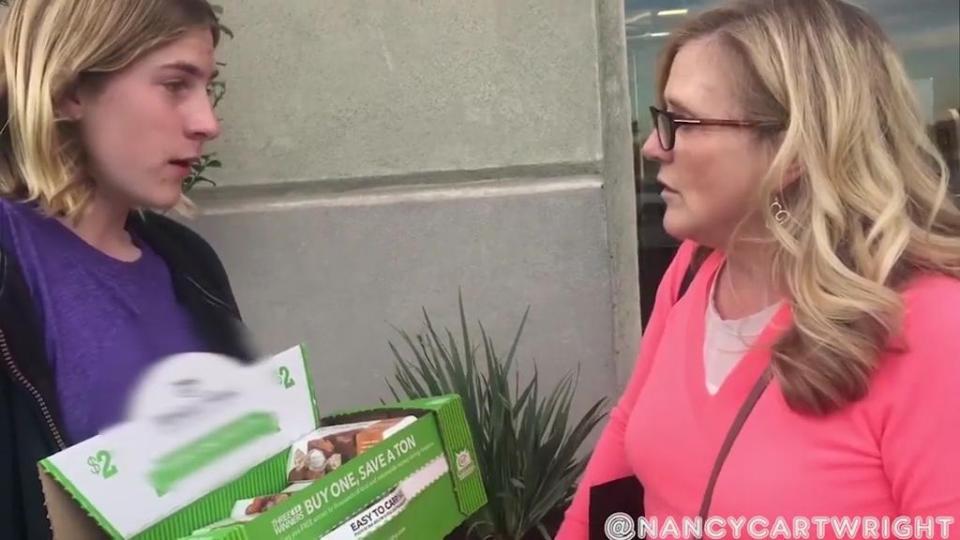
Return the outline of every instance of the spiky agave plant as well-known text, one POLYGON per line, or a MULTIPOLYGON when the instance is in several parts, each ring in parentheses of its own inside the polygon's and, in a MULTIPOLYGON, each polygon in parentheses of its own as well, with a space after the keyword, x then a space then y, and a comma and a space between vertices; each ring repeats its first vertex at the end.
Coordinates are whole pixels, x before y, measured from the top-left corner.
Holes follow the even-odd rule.
POLYGON ((545 519, 564 509, 569 503, 587 459, 577 454, 584 441, 605 416, 606 400, 599 400, 574 422, 571 411, 580 371, 566 374, 555 387, 543 391, 535 365, 533 375, 522 385, 516 362, 517 349, 530 309, 524 313, 507 354, 501 356, 483 325, 479 323, 479 344, 469 330, 461 294, 459 298, 460 340, 448 329, 438 332, 427 312, 423 310, 426 332, 413 335, 397 329, 410 354, 406 358, 391 341, 389 345, 396 361, 394 382, 387 385, 395 399, 416 399, 454 393, 461 396, 472 432, 489 501, 488 505, 468 521, 468 536, 493 540, 520 540, 535 532, 547 540, 552 538, 545 519))

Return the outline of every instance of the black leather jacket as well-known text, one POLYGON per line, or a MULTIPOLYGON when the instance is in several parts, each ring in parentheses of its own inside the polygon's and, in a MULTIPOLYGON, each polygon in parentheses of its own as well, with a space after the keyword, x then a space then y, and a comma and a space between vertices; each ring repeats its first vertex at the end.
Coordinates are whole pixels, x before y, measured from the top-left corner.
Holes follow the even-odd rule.
MULTIPOLYGON (((13 254, 0 251, 0 529, 2 538, 46 539, 50 536, 37 469, 38 461, 72 444, 64 431, 53 377, 44 350, 44 338, 29 291, 13 254)), ((153 248, 169 266, 177 298, 189 311, 210 351, 249 361, 254 357, 225 271, 215 252, 203 239, 183 225, 153 212, 131 214, 130 229, 153 248)))

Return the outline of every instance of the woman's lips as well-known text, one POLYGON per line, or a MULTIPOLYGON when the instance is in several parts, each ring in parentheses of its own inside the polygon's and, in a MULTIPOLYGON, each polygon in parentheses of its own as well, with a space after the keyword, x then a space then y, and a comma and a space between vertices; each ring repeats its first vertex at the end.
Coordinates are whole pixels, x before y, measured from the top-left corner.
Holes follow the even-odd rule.
POLYGON ((678 191, 672 188, 662 181, 658 179, 658 182, 662 188, 661 196, 668 196, 666 195, 674 196, 679 195, 678 191))

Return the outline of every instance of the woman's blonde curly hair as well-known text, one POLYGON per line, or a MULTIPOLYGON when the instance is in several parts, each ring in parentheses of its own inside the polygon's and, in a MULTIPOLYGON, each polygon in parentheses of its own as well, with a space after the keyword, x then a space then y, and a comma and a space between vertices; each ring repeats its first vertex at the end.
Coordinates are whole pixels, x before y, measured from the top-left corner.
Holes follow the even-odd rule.
POLYGON ((771 212, 764 212, 775 244, 774 280, 789 293, 794 324, 773 348, 773 369, 789 405, 799 413, 826 414, 863 397, 883 352, 895 345, 903 310, 900 291, 907 280, 924 271, 960 277, 960 210, 948 190, 948 168, 925 129, 911 82, 896 51, 876 22, 862 10, 838 0, 743 0, 702 12, 673 33, 660 67, 659 90, 661 101, 673 59, 685 42, 708 37, 735 57, 741 69, 736 80, 742 104, 749 119, 778 121, 785 130, 761 134, 776 154, 755 204, 763 210, 777 199, 792 217, 779 224, 771 212), (782 181, 790 170, 801 170, 799 180, 784 187, 782 181))

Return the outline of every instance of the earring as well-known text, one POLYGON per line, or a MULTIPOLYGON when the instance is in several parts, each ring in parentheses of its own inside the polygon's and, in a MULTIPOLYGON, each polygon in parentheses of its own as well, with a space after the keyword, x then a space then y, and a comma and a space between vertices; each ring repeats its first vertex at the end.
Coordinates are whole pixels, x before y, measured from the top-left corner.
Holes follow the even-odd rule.
POLYGON ((770 206, 774 219, 778 225, 782 225, 791 218, 789 211, 787 211, 778 197, 776 197, 773 201, 770 206))

